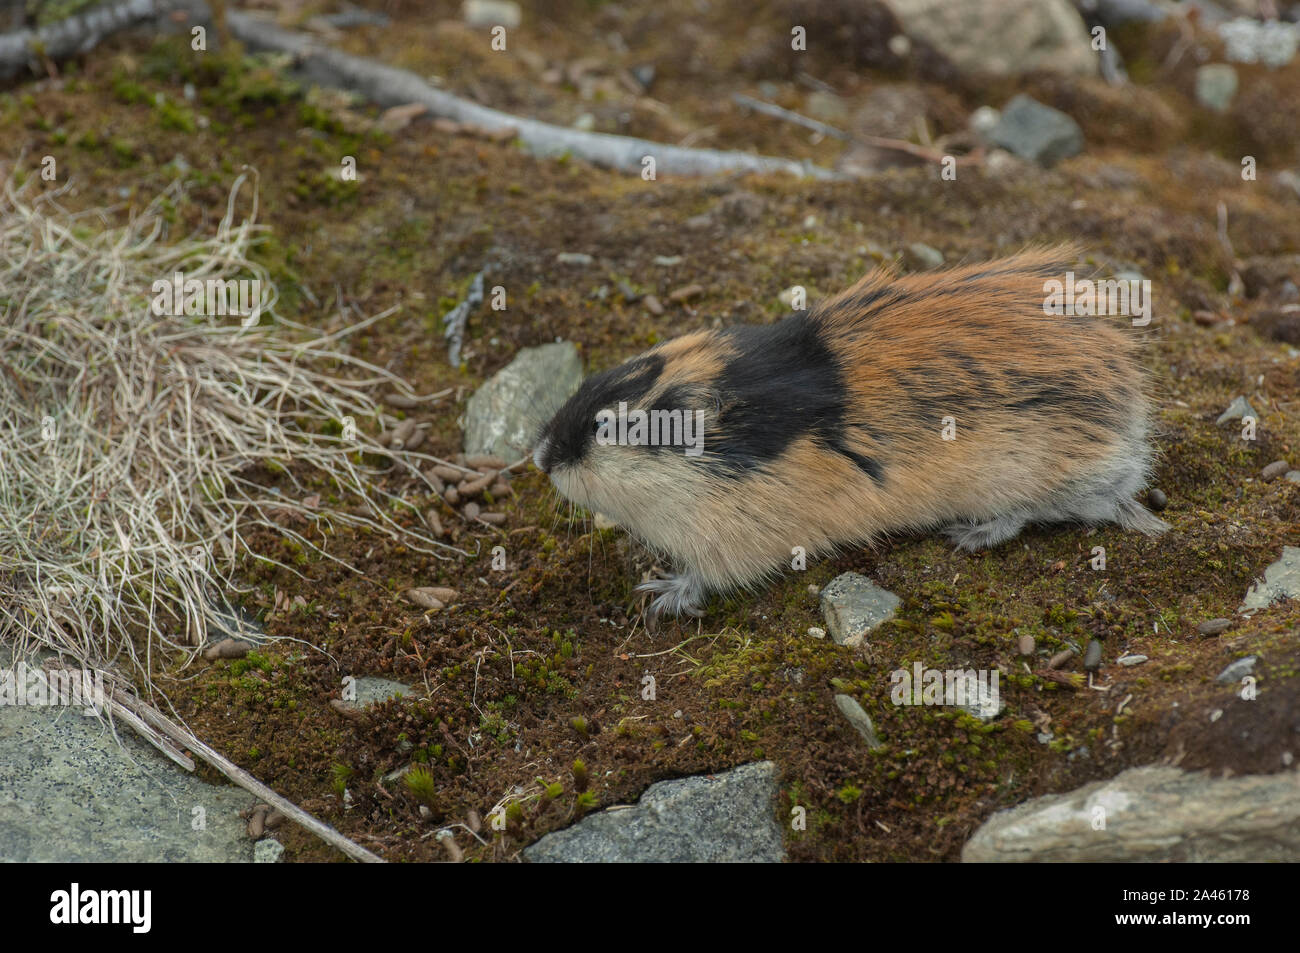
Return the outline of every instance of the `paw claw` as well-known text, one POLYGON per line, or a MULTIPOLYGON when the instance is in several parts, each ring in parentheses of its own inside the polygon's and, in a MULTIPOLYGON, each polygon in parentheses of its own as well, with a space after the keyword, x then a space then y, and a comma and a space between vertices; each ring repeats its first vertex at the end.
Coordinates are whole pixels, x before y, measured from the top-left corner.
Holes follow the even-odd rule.
POLYGON ((638 585, 635 589, 636 593, 654 594, 653 598, 643 613, 648 632, 656 631, 661 617, 666 616, 686 615, 698 618, 704 614, 699 604, 704 594, 704 587, 696 578, 687 574, 678 574, 649 580, 638 585))

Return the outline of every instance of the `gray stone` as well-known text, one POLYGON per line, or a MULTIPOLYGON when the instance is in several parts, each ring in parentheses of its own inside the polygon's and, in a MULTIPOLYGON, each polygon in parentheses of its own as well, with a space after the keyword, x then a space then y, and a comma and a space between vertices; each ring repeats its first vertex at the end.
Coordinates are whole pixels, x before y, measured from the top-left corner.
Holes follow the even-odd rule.
POLYGON ((1204 621, 1197 625, 1197 632, 1202 635, 1217 635, 1227 630, 1232 624, 1232 620, 1225 618, 1217 618, 1204 621))
POLYGON ((1000 690, 995 686, 986 694, 977 684, 968 688, 967 700, 956 705, 959 710, 986 723, 994 721, 1005 712, 1006 706, 1000 695, 1000 690))
POLYGON ((1195 83, 1196 100, 1206 107, 1218 112, 1226 112, 1238 88, 1238 79, 1236 71, 1230 64, 1205 64, 1197 68, 1195 83))
POLYGON ((599 811, 564 830, 553 832, 523 850, 525 858, 532 862, 781 862, 784 858, 783 837, 772 806, 777 790, 775 764, 766 761, 744 765, 717 775, 691 777, 652 784, 634 806, 599 811))
POLYGON ((1246 63, 1263 63, 1273 69, 1288 64, 1295 56, 1300 38, 1300 27, 1294 24, 1277 21, 1262 21, 1249 17, 1241 17, 1219 25, 1218 32, 1224 43, 1226 57, 1233 62, 1246 63))
POLYGON ((362 676, 355 679, 356 699, 347 703, 357 708, 379 703, 395 697, 399 698, 410 694, 412 690, 408 685, 385 678, 376 676, 362 676))
POLYGON ((1215 778, 1166 766, 1129 769, 1108 781, 1094 782, 1067 794, 1043 796, 992 816, 975 833, 962 850, 963 862, 1293 862, 1300 858, 1300 786, 1293 771, 1268 775, 1215 778), (1104 814, 1105 828, 1096 829, 1099 807, 1104 814))
POLYGON ((969 118, 968 123, 970 129, 981 136, 985 136, 995 128, 1000 118, 1000 112, 992 106, 984 105, 974 110, 969 118))
POLYGON ((1150 0, 1092 0, 1091 7, 1098 21, 1108 26, 1117 26, 1134 22, 1142 23, 1157 22, 1167 18, 1171 13, 1170 8, 1150 0))
POLYGON ((830 124, 841 124, 847 121, 849 114, 848 109, 843 99, 835 93, 822 90, 817 90, 812 92, 807 96, 804 107, 809 116, 830 124))
POLYGON ((908 37, 928 42, 962 71, 1000 75, 1017 75, 1038 70, 1086 76, 1097 74, 1097 60, 1082 18, 1066 0, 886 0, 908 37))
POLYGON ((1247 656, 1230 663, 1216 678, 1216 682, 1226 684, 1240 682, 1242 678, 1251 674, 1257 661, 1257 656, 1247 656))
POLYGON ((1291 470, 1286 473, 1284 477, 1285 480, 1295 483, 1300 483, 1300 470, 1291 470))
POLYGON ((1277 460, 1263 468, 1261 472, 1261 478, 1266 482, 1271 482, 1289 471, 1290 467, 1286 460, 1277 460))
POLYGON ((917 242, 907 245, 904 250, 903 261, 909 271, 919 271, 935 269, 941 267, 944 262, 944 256, 942 252, 926 244, 917 242))
POLYGON ((278 863, 284 852, 284 847, 276 839, 267 837, 256 842, 254 849, 254 863, 278 863))
MULTIPOLYGON (((251 807, 257 799, 237 787, 205 783, 166 758, 119 721, 116 738, 106 723, 70 707, 33 707, 0 704, 0 860, 15 862, 250 862, 254 851, 238 812, 251 807)), ((0 651, 0 667, 17 669, 7 652, 0 651)), ((39 659, 27 658, 23 664, 40 666, 39 659)))
POLYGON ((843 694, 836 694, 834 698, 836 706, 872 750, 883 746, 875 731, 874 726, 869 716, 858 701, 850 696, 843 694))
POLYGON ((1240 611, 1263 609, 1268 607, 1275 601, 1282 598, 1295 600, 1300 598, 1300 547, 1284 546, 1281 558, 1266 568, 1263 580, 1254 584, 1247 592, 1240 611))
POLYGON ((1117 663, 1122 666, 1129 667, 1140 665, 1148 661, 1150 657, 1140 654, 1124 655, 1117 659, 1117 663))
POLYGON ((512 0, 466 0, 462 5, 462 18, 467 25, 474 27, 486 27, 501 26, 511 29, 519 27, 522 21, 521 7, 512 0))
POLYGON ((1083 664, 1086 671, 1095 671, 1100 668, 1102 657, 1102 646, 1100 642, 1094 639, 1090 641, 1086 649, 1083 664))
POLYGON ((526 454, 532 447, 538 431, 580 384, 582 379, 582 363, 575 346, 569 342, 558 342, 521 350, 514 360, 485 383, 469 400, 466 412, 465 451, 466 455, 492 455, 513 461, 526 454))
POLYGON ((869 579, 857 573, 849 572, 836 577, 821 593, 820 608, 832 638, 838 644, 852 646, 861 645, 866 635, 893 616, 901 602, 900 598, 875 584, 869 579))
POLYGON ((1239 420, 1249 416, 1257 419, 1258 415, 1244 396, 1238 396, 1231 402, 1229 406, 1216 420, 1216 425, 1220 425, 1233 420, 1239 420))
POLYGON ((556 255, 556 263, 564 265, 588 266, 594 263, 594 257, 590 254, 578 252, 561 252, 556 255))
POLYGON ((1023 94, 1018 94, 1004 108, 997 124, 988 134, 989 141, 1024 159, 1049 166, 1062 159, 1077 155, 1083 151, 1084 141, 1082 130, 1071 117, 1060 111, 1042 104, 1023 94))

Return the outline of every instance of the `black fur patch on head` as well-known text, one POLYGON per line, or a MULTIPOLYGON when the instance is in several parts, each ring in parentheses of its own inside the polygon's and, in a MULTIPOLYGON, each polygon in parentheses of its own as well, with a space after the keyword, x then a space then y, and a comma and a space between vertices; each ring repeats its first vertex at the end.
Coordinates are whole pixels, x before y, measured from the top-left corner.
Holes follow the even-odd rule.
POLYGON ((850 448, 846 439, 850 399, 841 366, 822 336, 827 331, 818 321, 798 314, 769 327, 738 326, 721 333, 734 345, 736 355, 727 362, 716 386, 723 405, 717 433, 711 431, 704 445, 705 455, 721 474, 735 479, 766 468, 800 438, 810 437, 828 451, 842 454, 879 484, 885 479, 881 463, 850 448))
POLYGON ((588 377, 541 431, 538 439, 547 441, 542 467, 548 471, 558 465, 571 465, 580 461, 594 441, 598 413, 603 410, 617 412, 620 401, 627 401, 630 406, 653 386, 663 371, 664 361, 660 355, 648 354, 631 360, 610 370, 588 377))

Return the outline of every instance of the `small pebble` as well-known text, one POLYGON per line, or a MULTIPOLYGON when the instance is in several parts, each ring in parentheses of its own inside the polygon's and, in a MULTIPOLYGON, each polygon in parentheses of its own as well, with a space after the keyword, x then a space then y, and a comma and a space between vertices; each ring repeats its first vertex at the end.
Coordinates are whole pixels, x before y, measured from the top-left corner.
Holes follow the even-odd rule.
POLYGON ((1216 678, 1216 682, 1223 683, 1229 683, 1238 682, 1252 672, 1257 661, 1257 657, 1252 655, 1241 658, 1228 665, 1216 678))
POLYGON ((1225 631, 1232 625, 1232 620, 1225 618, 1216 618, 1199 623, 1196 628, 1198 633, 1202 635, 1217 635, 1225 631))
POLYGON ((1036 641, 1032 635, 1024 634, 1019 637, 1017 645, 1019 654, 1023 656, 1029 656, 1034 654, 1036 647, 1036 641))
POLYGON ((403 449, 416 431, 418 422, 413 418, 408 418, 400 423, 390 434, 388 445, 394 449, 403 449))
POLYGON ((807 630, 807 634, 813 638, 824 639, 826 636, 826 632, 823 628, 817 627, 809 627, 807 630))
POLYGON ((1294 483, 1300 483, 1300 470, 1290 470, 1285 475, 1285 479, 1294 483))
POLYGON ((209 660, 243 658, 252 648, 251 644, 232 638, 226 638, 206 649, 203 656, 209 660))
POLYGON ((1096 640, 1091 640, 1085 653, 1084 660, 1084 668, 1088 671, 1095 671, 1100 668, 1102 657, 1102 648, 1101 643, 1096 640))
POLYGON ((664 314, 665 309, 656 296, 652 294, 647 294, 644 299, 644 304, 647 310, 652 314, 656 316, 660 316, 664 314))
POLYGON ((1148 492, 1147 497, 1147 501, 1150 508, 1156 511, 1163 511, 1167 505, 1167 497, 1164 492, 1156 488, 1151 488, 1148 492))
POLYGON ((421 402, 418 398, 413 397, 394 392, 387 392, 383 398, 384 402, 393 407, 408 410, 418 408, 421 402))
POLYGON ((1257 414, 1244 396, 1237 396, 1229 406, 1216 420, 1216 425, 1221 425, 1229 421, 1241 419, 1248 416, 1258 418, 1257 414))
POLYGON ((1289 469, 1289 463, 1285 460, 1277 460, 1265 467, 1262 471, 1261 476, 1264 482, 1270 482, 1285 474, 1289 469))
POLYGON ((404 442, 402 449, 409 451, 413 451, 423 444, 427 433, 423 430, 416 428, 404 442))
POLYGON ((1052 656, 1048 663, 1048 669, 1057 669, 1069 662, 1076 654, 1072 649, 1065 649, 1052 656))
POLYGON ((1148 661, 1148 656, 1137 654, 1132 655, 1126 655, 1117 659, 1118 664, 1128 667, 1139 665, 1148 661))
POLYGON ((269 809, 264 805, 258 805, 249 820, 247 831, 249 837, 255 840, 260 838, 264 835, 266 817, 269 809))
POLYGON ((465 504, 463 511, 465 518, 471 520, 476 519, 480 514, 481 510, 478 504, 472 501, 465 504))
POLYGON ((434 595, 435 589, 428 587, 419 587, 406 590, 404 594, 409 601, 423 608, 437 610, 444 608, 446 604, 434 595))
POLYGON ((494 480, 493 475, 486 475, 477 479, 464 481, 458 485, 457 489, 462 498, 468 498, 476 496, 480 494, 489 487, 494 480))

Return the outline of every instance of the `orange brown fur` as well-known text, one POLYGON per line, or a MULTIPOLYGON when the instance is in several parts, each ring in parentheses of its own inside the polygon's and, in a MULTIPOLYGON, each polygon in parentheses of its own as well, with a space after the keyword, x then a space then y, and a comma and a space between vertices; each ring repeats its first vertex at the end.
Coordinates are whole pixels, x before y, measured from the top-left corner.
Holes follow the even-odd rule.
POLYGON ((1160 532, 1165 525, 1130 499, 1150 473, 1149 407, 1132 331, 1096 318, 1044 314, 1045 280, 1062 276, 1076 256, 1072 249, 1027 252, 996 262, 903 277, 876 272, 811 311, 768 327, 704 332, 677 339, 587 383, 544 432, 536 457, 567 497, 604 513, 671 558, 682 573, 647 587, 658 594, 657 611, 695 611, 707 592, 755 584, 788 563, 795 546, 811 555, 891 533, 940 527, 964 549, 995 545, 1030 522, 1115 523, 1145 532, 1160 532), (594 407, 625 393, 638 408, 675 404, 706 411, 704 454, 697 459, 655 448, 610 445, 582 449, 581 431, 594 407))

